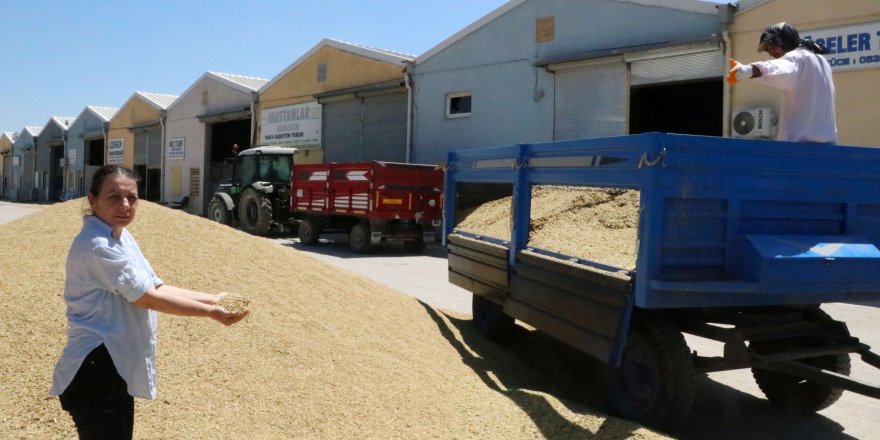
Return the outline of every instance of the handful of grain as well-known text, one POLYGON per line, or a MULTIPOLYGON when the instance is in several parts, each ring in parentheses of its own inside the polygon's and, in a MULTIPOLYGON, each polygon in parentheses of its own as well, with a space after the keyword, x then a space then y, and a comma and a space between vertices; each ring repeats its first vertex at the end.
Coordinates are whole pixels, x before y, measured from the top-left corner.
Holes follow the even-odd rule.
POLYGON ((229 312, 236 313, 248 309, 250 305, 251 301, 250 299, 238 294, 234 293, 229 293, 220 300, 218 304, 229 312))

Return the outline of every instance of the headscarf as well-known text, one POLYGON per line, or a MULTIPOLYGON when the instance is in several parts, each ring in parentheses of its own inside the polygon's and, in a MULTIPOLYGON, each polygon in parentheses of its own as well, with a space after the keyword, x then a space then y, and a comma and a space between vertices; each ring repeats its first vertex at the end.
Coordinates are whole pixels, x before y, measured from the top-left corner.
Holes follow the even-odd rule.
POLYGON ((761 35, 758 48, 759 52, 766 50, 766 45, 771 44, 781 47, 786 53, 800 46, 802 46, 813 53, 820 54, 824 54, 828 53, 827 49, 821 45, 810 39, 801 39, 797 30, 787 22, 782 22, 769 26, 761 35))

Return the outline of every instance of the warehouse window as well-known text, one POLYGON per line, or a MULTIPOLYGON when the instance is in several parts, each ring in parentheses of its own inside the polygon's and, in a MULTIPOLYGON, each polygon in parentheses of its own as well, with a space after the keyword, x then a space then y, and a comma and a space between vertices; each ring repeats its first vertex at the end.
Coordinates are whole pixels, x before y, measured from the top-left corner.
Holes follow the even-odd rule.
POLYGON ((446 118, 452 118, 468 117, 471 115, 472 97, 470 92, 461 92, 457 93, 452 93, 447 95, 446 104, 446 118))

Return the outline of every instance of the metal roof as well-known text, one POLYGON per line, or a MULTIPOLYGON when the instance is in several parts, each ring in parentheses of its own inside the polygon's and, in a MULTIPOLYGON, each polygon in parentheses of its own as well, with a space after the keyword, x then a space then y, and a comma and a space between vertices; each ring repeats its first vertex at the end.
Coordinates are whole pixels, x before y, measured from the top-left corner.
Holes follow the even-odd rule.
MULTIPOLYGON (((415 64, 419 64, 448 48, 457 42, 520 5, 531 0, 511 0, 461 30, 419 56, 415 60, 415 64)), ((710 15, 715 15, 717 12, 716 4, 698 0, 611 0, 622 3, 630 3, 645 6, 652 6, 710 15)))
POLYGON ((90 111, 94 114, 99 118, 105 122, 109 121, 116 113, 119 109, 114 107, 94 106, 88 106, 84 109, 87 111, 90 111))
POLYGON ((405 62, 414 60, 416 56, 398 52, 373 48, 367 46, 359 45, 329 38, 325 38, 300 57, 280 73, 274 77, 261 87, 258 91, 262 93, 308 59, 318 51, 325 47, 331 47, 365 57, 390 64, 401 65, 405 62))
POLYGON ((208 71, 206 75, 222 80, 229 83, 234 86, 242 87, 246 89, 245 91, 256 91, 270 80, 268 79, 239 75, 216 72, 212 72, 208 71))
POLYGON ((134 95, 140 97, 149 103, 156 108, 160 110, 165 110, 179 97, 176 95, 172 95, 137 91, 134 95))
POLYGON ((3 132, 1 137, 6 137, 11 143, 15 141, 18 137, 19 133, 15 132, 3 132))
POLYGON ((72 124, 75 119, 74 117, 68 117, 52 116, 46 125, 47 127, 50 123, 54 123, 65 131, 72 124))
POLYGON ((39 136, 39 135, 42 131, 43 127, 41 126, 25 126, 22 131, 23 132, 27 131, 32 137, 34 137, 39 136))

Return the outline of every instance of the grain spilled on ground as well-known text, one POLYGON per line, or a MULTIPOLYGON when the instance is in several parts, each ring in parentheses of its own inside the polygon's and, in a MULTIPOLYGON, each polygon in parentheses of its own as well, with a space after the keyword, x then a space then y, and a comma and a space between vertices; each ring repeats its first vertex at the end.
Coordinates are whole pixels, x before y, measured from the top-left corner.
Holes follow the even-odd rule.
MULTIPOLYGON (((631 190, 552 186, 535 186, 532 191, 532 205, 529 246, 535 247, 628 270, 634 269, 636 263, 639 202, 639 191, 631 190)), ((461 215, 458 229, 504 240, 510 240, 510 226, 511 196, 486 203, 461 215)))
MULTIPOLYGON (((585 407, 524 386, 537 380, 535 369, 503 348, 471 334, 466 320, 437 311, 363 277, 334 268, 293 249, 148 202, 141 202, 136 222, 130 229, 155 270, 166 283, 209 292, 229 291, 254 300, 251 316, 235 326, 224 327, 211 320, 160 315, 158 356, 159 396, 156 401, 137 400, 135 438, 151 439, 426 438, 661 438, 658 434, 625 421, 605 417, 585 407)), ((72 422, 48 393, 53 367, 65 342, 65 307, 62 297, 66 251, 81 226, 82 199, 46 207, 40 212, 0 226, 0 413, 0 438, 75 438, 72 422)))

